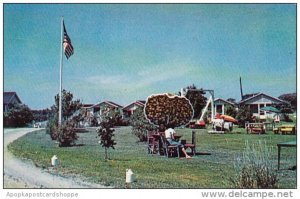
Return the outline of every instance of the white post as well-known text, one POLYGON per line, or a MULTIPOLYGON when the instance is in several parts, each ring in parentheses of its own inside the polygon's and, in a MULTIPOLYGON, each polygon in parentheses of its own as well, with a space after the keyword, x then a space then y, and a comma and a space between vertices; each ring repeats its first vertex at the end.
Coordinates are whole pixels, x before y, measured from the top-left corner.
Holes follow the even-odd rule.
POLYGON ((184 97, 184 90, 185 89, 181 88, 181 97, 184 97))
POLYGON ((222 104, 222 113, 224 116, 225 112, 225 106, 226 105, 222 104))
POLYGON ((58 125, 61 126, 62 122, 62 79, 63 63, 63 18, 62 16, 61 23, 61 41, 60 46, 61 44, 61 49, 60 66, 60 82, 59 99, 59 118, 58 125))
POLYGON ((215 116, 214 109, 214 92, 212 91, 210 92, 212 100, 211 103, 211 120, 212 122, 215 116))

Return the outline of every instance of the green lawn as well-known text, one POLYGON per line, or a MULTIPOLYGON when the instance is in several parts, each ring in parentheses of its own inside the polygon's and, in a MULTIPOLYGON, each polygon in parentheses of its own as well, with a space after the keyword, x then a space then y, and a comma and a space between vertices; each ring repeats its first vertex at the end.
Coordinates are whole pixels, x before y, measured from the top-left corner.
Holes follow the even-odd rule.
MULTIPOLYGON (((28 134, 15 141, 9 145, 9 150, 19 157, 33 160, 35 164, 56 174, 63 175, 79 176, 86 180, 116 187, 117 188, 125 188, 125 175, 126 169, 131 168, 133 172, 137 175, 137 182, 133 183, 132 188, 233 188, 230 179, 235 173, 233 165, 236 157, 242 154, 246 141, 250 144, 254 144, 262 140, 272 151, 272 163, 277 167, 277 149, 276 144, 280 142, 296 140, 296 135, 274 135, 271 131, 264 135, 247 135, 243 129, 233 129, 237 133, 218 135, 214 135, 208 134, 206 129, 196 129, 197 150, 198 154, 191 159, 166 158, 162 156, 147 154, 146 144, 137 142, 135 136, 131 134, 131 127, 122 127, 116 128, 115 137, 117 144, 114 150, 110 148, 109 153, 111 160, 104 162, 104 150, 98 143, 97 132, 79 133, 79 139, 77 142, 78 146, 65 148, 59 148, 57 143, 51 140, 44 130, 39 131, 28 134), (50 159, 54 154, 58 156, 61 164, 57 167, 52 169, 50 159)), ((278 171, 279 179, 279 188, 296 188, 296 171, 287 169, 296 165, 296 148, 282 148, 282 170, 278 171)), ((183 135, 182 139, 191 140, 191 129, 175 129, 179 134, 183 135)))

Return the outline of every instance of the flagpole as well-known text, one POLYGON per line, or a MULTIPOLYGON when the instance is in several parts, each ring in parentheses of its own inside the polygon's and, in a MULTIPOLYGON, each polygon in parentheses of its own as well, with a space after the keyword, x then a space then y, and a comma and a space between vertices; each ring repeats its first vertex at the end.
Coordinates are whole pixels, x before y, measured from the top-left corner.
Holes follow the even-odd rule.
POLYGON ((59 117, 58 126, 60 127, 62 123, 62 80, 63 64, 63 16, 61 19, 61 48, 60 65, 60 82, 59 99, 59 117))

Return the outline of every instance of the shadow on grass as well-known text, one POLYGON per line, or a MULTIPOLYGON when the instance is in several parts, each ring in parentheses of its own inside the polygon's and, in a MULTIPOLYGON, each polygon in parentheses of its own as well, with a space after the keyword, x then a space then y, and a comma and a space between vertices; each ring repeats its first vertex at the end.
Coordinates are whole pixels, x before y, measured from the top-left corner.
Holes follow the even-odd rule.
POLYGON ((199 155, 211 155, 211 153, 207 152, 196 152, 195 156, 196 154, 196 156, 199 155))

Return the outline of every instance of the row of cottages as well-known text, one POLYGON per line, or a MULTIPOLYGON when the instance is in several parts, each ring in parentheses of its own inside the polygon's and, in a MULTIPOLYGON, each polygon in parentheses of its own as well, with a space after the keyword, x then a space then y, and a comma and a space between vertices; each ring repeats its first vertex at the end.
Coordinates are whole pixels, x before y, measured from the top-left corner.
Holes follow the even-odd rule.
MULTIPOLYGON (((271 96, 264 93, 256 93, 244 95, 242 101, 235 103, 234 102, 218 98, 214 100, 214 113, 225 114, 228 107, 232 107, 237 109, 241 106, 247 106, 252 110, 253 116, 258 117, 261 119, 265 119, 269 117, 274 119, 274 114, 266 111, 261 111, 260 109, 267 106, 272 106, 275 104, 281 104, 285 103, 285 102, 277 98, 271 96)), ((122 106, 111 101, 105 101, 92 105, 84 105, 84 109, 86 110, 86 114, 87 118, 91 118, 95 116, 100 119, 100 117, 104 114, 109 110, 114 110, 119 111, 124 119, 129 118, 134 112, 139 107, 144 108, 146 101, 144 100, 137 100, 123 107, 122 106)), ((100 122, 100 120, 97 121, 100 122)))
POLYGON ((8 112, 9 109, 12 105, 17 104, 22 104, 22 102, 18 96, 16 92, 4 92, 3 95, 3 113, 8 112))
POLYGON ((264 93, 256 93, 252 94, 244 95, 241 101, 237 103, 230 102, 219 98, 214 100, 214 103, 215 113, 226 114, 226 108, 230 106, 233 107, 237 108, 241 106, 248 106, 251 110, 253 114, 253 116, 258 117, 260 117, 260 119, 273 118, 275 114, 265 111, 260 110, 264 107, 268 106, 272 106, 275 104, 283 104, 287 102, 284 102, 284 101, 266 94, 264 93))
POLYGON ((98 123, 102 122, 101 121, 101 117, 109 111, 114 110, 120 113, 120 114, 124 119, 130 117, 138 107, 139 107, 143 108, 146 102, 147 101, 142 100, 138 100, 136 101, 131 103, 125 106, 124 107, 118 104, 111 101, 105 101, 95 104, 84 104, 83 107, 84 112, 86 120, 87 121, 83 122, 85 126, 87 125, 91 125, 93 119, 96 118, 98 123))

